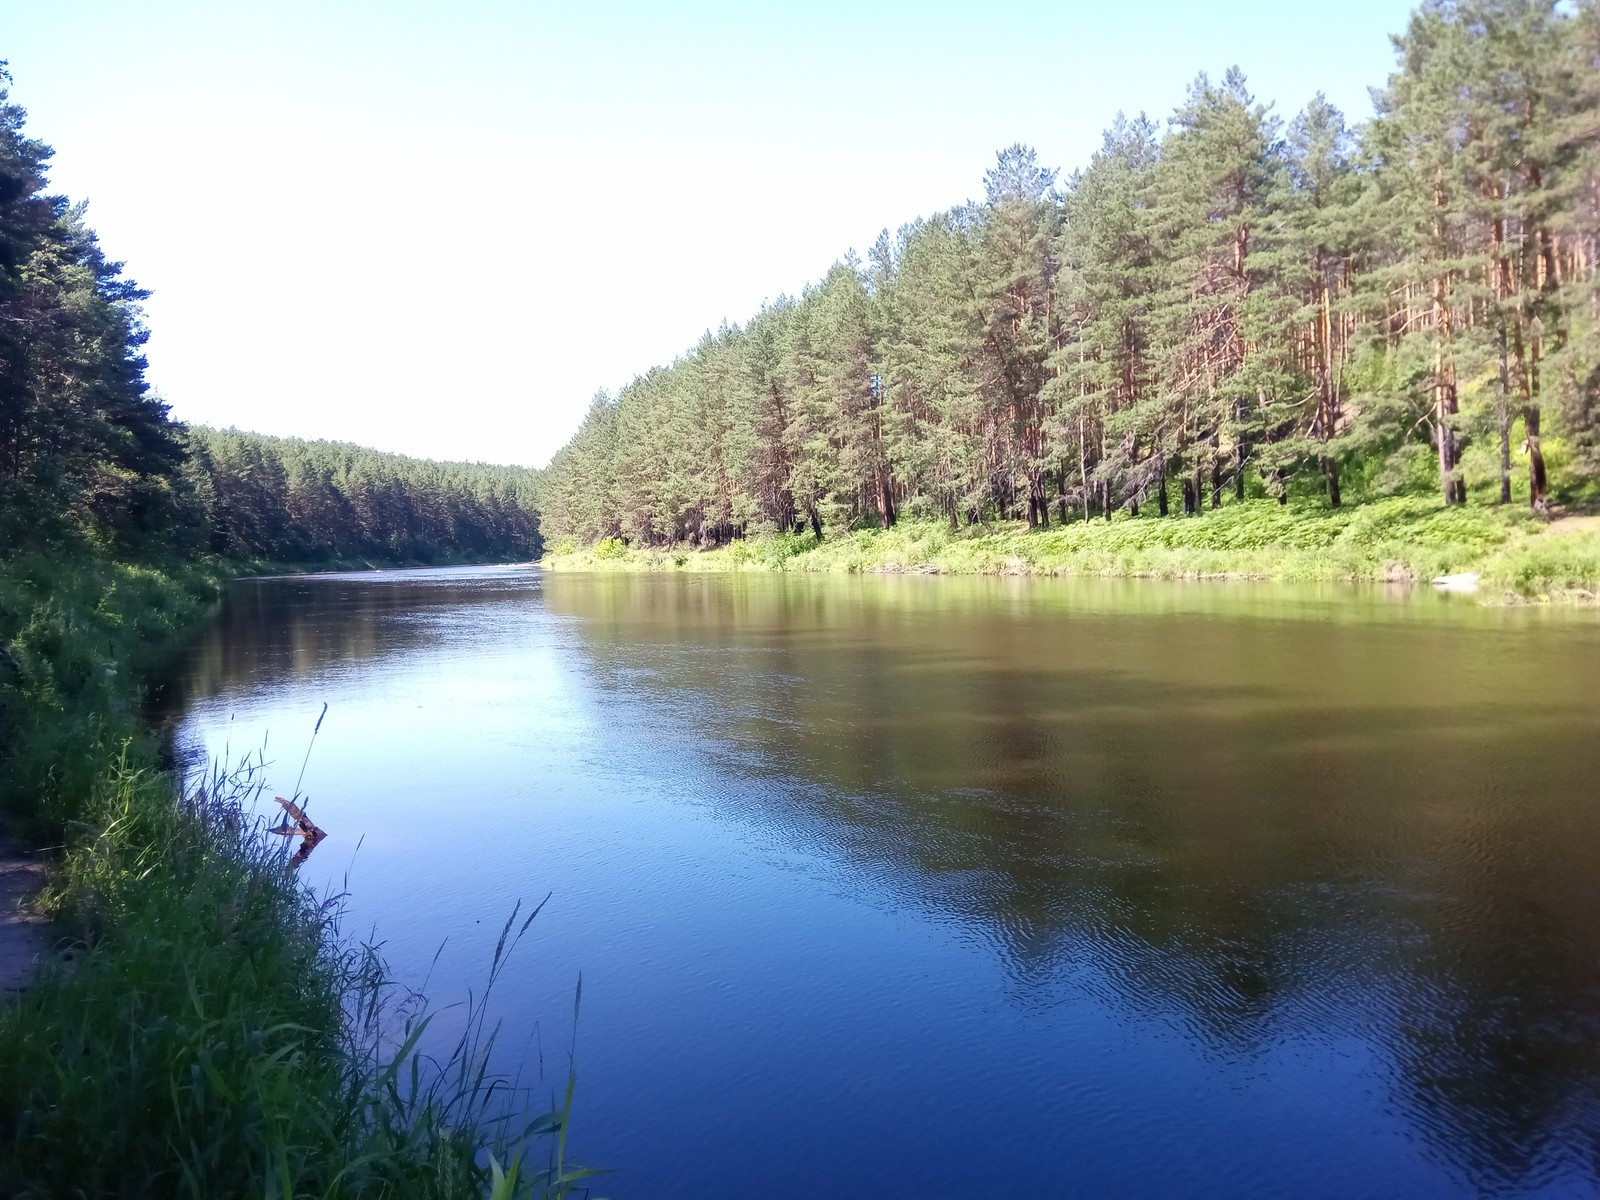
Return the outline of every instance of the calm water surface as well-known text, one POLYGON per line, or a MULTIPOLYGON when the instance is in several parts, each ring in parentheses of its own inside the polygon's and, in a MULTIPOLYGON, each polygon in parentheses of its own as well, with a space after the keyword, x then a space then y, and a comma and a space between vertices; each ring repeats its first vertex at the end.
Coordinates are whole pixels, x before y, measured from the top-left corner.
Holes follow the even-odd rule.
POLYGON ((322 702, 330 708, 304 779, 328 837, 303 870, 314 883, 350 892, 351 928, 376 932, 398 977, 449 1003, 483 981, 495 937, 514 901, 551 896, 495 995, 506 1068, 551 1092, 576 1056, 578 1158, 615 1169, 602 1188, 611 1197, 1267 1197, 1596 1196, 1600 1184, 1600 623, 1592 613, 1487 610, 1459 599, 1222 585, 849 577, 548 575, 520 568, 244 581, 161 698, 180 742, 233 757, 266 743, 274 790, 289 793, 322 702))

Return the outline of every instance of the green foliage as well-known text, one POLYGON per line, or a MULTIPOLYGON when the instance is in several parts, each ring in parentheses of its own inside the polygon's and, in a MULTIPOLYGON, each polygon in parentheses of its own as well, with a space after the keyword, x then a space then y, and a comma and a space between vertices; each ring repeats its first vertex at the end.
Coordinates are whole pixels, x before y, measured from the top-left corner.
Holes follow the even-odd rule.
POLYGON ((189 456, 184 468, 212 552, 235 560, 304 563, 374 560, 389 563, 535 559, 542 550, 536 492, 540 473, 523 468, 424 461, 344 444, 269 437, 232 430, 193 428, 185 435, 189 456))
POLYGON ((1027 146, 1007 147, 985 179, 985 199, 882 233, 865 264, 848 255, 798 298, 781 298, 741 326, 723 326, 682 357, 601 398, 549 471, 544 512, 553 532, 585 542, 621 535, 639 550, 685 544, 702 549, 779 533, 836 534, 899 521, 1014 522, 1040 528, 1117 512, 1189 513, 1260 495, 1287 498, 1296 509, 1433 490, 1445 505, 1523 501, 1538 511, 1591 499, 1600 470, 1600 272, 1600 137, 1600 11, 1591 0, 1440 0, 1412 15, 1375 119, 1356 130, 1320 95, 1286 123, 1251 95, 1239 70, 1197 78, 1167 124, 1118 117, 1092 160, 1060 187, 1027 146))
POLYGON ((1600 534, 1592 532, 1587 535, 1573 533, 1530 540, 1510 547, 1490 560, 1486 572, 1489 578, 1519 596, 1531 599, 1569 598, 1593 601, 1600 596, 1600 534))
POLYGON ((670 570, 751 570, 1137 576, 1163 578, 1241 577, 1290 581, 1426 581, 1444 573, 1481 572, 1487 585, 1529 597, 1563 594, 1576 598, 1596 589, 1600 533, 1546 525, 1521 509, 1442 508, 1430 497, 1405 496, 1337 509, 1296 510, 1267 498, 1231 504, 1216 513, 1186 520, 1121 517, 1032 531, 1019 524, 952 531, 942 522, 902 522, 891 530, 866 529, 824 540, 792 535, 744 539, 723 548, 695 553, 625 550, 602 559, 580 549, 545 559, 551 569, 670 570))
POLYGON ((7 719, 0 729, 0 810, 42 834, 58 833, 67 821, 75 819, 117 746, 143 734, 132 677, 205 613, 218 594, 219 575, 203 565, 156 569, 88 558, 28 553, 0 563, 0 705, 7 719))
POLYGON ((24 111, 8 100, 9 75, 0 61, 0 550, 22 543, 50 544, 70 534, 83 534, 108 547, 125 548, 170 527, 183 509, 176 474, 183 455, 165 405, 151 394, 144 379, 142 301, 147 294, 121 275, 121 265, 107 260, 83 218, 83 208, 45 193, 50 148, 23 135, 24 111))

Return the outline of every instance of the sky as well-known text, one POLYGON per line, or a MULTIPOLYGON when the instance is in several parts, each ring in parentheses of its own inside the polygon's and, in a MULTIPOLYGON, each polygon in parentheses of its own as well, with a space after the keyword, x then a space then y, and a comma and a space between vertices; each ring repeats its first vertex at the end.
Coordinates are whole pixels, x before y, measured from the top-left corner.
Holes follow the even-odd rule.
POLYGON ((1384 83, 1411 5, 1397 1, 1201 3, 1191 0, 991 2, 548 3, 544 0, 184 2, 180 0, 0 0, 0 48, 32 135, 54 146, 52 190, 86 201, 105 249, 148 289, 149 379, 180 420, 293 436, 338 439, 424 457, 541 465, 571 436, 592 397, 689 350, 706 330, 748 319, 764 302, 800 291, 852 248, 863 253, 881 231, 976 197, 997 150, 1020 140, 1065 174, 1086 162, 1118 110, 1166 118, 1198 72, 1241 66, 1255 94, 1287 119, 1320 89, 1354 121, 1371 115, 1368 87, 1384 83))

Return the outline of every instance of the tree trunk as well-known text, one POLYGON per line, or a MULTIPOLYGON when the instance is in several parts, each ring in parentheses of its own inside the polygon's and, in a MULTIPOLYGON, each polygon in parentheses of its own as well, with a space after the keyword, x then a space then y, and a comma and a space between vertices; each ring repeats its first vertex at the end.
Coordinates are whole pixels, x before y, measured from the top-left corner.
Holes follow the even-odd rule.
MULTIPOLYGON (((1540 389, 1541 329, 1540 324, 1536 319, 1531 326, 1528 375, 1528 404, 1524 414, 1524 419, 1530 464, 1530 502, 1533 509, 1541 515, 1548 511, 1546 468, 1540 443, 1541 417, 1539 402, 1540 389)), ((1554 270, 1549 261, 1548 232, 1540 231, 1546 248, 1544 261, 1547 271, 1554 270)))
POLYGON ((1159 477, 1157 497, 1158 501, 1158 516, 1165 517, 1169 515, 1169 501, 1166 474, 1164 468, 1159 477))
POLYGON ((1539 345, 1537 333, 1531 336, 1527 354, 1524 350, 1520 317, 1514 330, 1514 349, 1522 397, 1525 428, 1524 448, 1529 458, 1530 503, 1534 510, 1541 513, 1547 510, 1546 473, 1540 442, 1540 414, 1537 400, 1539 387, 1538 371, 1539 361, 1539 345))
POLYGON ((1507 341, 1504 320, 1499 323, 1497 335, 1499 389, 1496 404, 1496 414, 1500 445, 1500 504, 1509 504, 1512 498, 1510 476, 1510 416, 1509 393, 1510 388, 1507 341))
MULTIPOLYGON (((1505 306, 1514 291, 1514 278, 1511 259, 1505 252, 1505 219, 1497 213, 1490 224, 1491 250, 1495 266, 1494 299, 1499 308, 1496 317, 1496 332, 1499 388, 1496 400, 1496 415, 1500 446, 1500 505, 1511 502, 1510 463, 1510 386, 1505 306)), ((1488 186, 1488 196, 1497 201, 1503 199, 1503 191, 1496 183, 1488 186)))
POLYGON ((1433 282, 1432 309, 1436 342, 1434 370, 1436 437, 1442 490, 1446 506, 1465 502, 1464 483, 1457 478, 1459 451, 1452 420, 1458 411, 1454 365, 1447 356, 1446 347, 1452 335, 1452 318, 1447 299, 1445 277, 1439 275, 1433 282))
MULTIPOLYGON (((1238 501, 1245 500, 1245 463, 1248 456, 1248 450, 1242 429, 1239 428, 1236 437, 1234 471, 1235 496, 1238 501)), ((1242 427, 1247 403, 1241 400, 1236 403, 1235 410, 1236 426, 1242 427)), ((1264 396, 1262 399, 1264 408, 1264 396)))
POLYGON ((1028 507, 1029 528, 1047 529, 1050 523, 1049 508, 1049 499, 1043 472, 1030 469, 1028 507))
POLYGON ((1089 487, 1087 482, 1086 459, 1086 439, 1084 418, 1080 415, 1079 426, 1079 463, 1080 485, 1084 519, 1087 523, 1090 517, 1089 487))
POLYGON ((1457 482, 1454 473, 1456 446, 1453 432, 1446 420, 1448 413, 1443 398, 1443 389, 1440 389, 1440 398, 1435 412, 1436 424, 1436 442, 1443 498, 1447 506, 1458 504, 1457 482))
POLYGON ((1536 406, 1524 409, 1526 444, 1529 460, 1530 490, 1530 504, 1536 512, 1543 514, 1548 511, 1547 484, 1546 469, 1540 446, 1540 411, 1536 406))

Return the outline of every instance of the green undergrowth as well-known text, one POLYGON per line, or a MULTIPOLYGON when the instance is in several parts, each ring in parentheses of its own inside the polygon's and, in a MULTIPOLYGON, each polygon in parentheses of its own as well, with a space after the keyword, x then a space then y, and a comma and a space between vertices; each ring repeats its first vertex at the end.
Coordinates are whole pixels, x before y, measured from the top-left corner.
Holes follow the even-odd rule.
POLYGON ((430 1017, 419 1000, 388 982, 378 953, 339 934, 337 902, 321 900, 298 882, 282 840, 267 837, 255 812, 258 773, 247 766, 184 786, 159 764, 156 743, 139 721, 139 671, 210 610, 219 575, 212 567, 153 568, 38 556, 0 563, 0 699, 6 714, 0 751, 0 797, 13 846, 47 847, 52 878, 42 901, 59 940, 34 986, 0 1007, 0 1195, 20 1197, 494 1197, 567 1195, 585 1175, 564 1163, 572 1091, 539 1105, 488 1070, 495 1032, 487 1017, 488 992, 531 916, 512 914, 459 1040, 437 1057, 422 1054, 430 1017))
POLYGON ((1191 517, 1117 514, 1112 520, 1077 520, 1033 532, 1019 525, 965 527, 952 532, 946 524, 903 522, 890 530, 862 529, 821 540, 804 534, 754 537, 713 550, 632 548, 613 538, 589 547, 556 546, 546 554, 542 564, 556 570, 750 570, 1107 576, 1177 579, 1244 578, 1289 581, 1425 581, 1442 574, 1478 572, 1490 598, 1505 593, 1519 599, 1590 598, 1600 590, 1600 534, 1562 521, 1547 522, 1522 509, 1475 506, 1447 508, 1431 497, 1401 496, 1333 509, 1249 499, 1191 517))
POLYGON ((0 730, 0 806, 13 833, 35 844, 58 840, 69 822, 79 818, 125 743, 146 740, 140 718, 138 677, 212 609, 224 572, 214 564, 161 568, 123 564, 89 556, 35 553, 0 562, 0 699, 5 718, 0 730))

